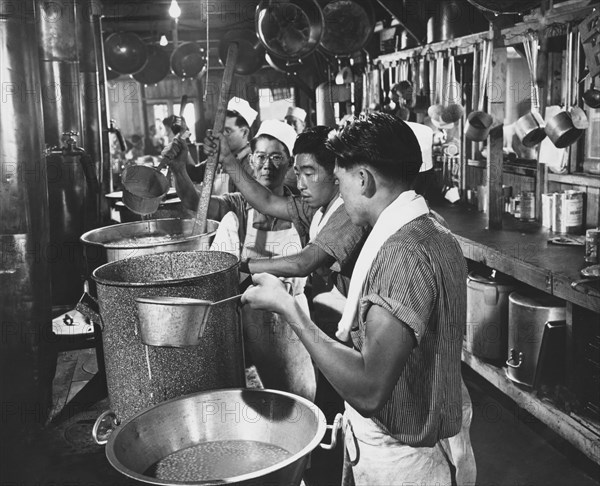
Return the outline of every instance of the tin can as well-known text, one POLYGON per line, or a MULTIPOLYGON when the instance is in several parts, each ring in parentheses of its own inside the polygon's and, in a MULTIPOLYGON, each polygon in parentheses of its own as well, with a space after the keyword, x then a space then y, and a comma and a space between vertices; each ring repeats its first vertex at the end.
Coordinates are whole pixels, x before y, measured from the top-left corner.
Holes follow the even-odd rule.
POLYGON ((535 220, 536 213, 535 202, 535 192, 522 192, 520 196, 520 219, 526 221, 530 221, 535 220))
POLYGON ((585 261, 588 263, 598 263, 599 259, 600 233, 600 228, 593 229, 589 229, 586 231, 585 244, 585 261))

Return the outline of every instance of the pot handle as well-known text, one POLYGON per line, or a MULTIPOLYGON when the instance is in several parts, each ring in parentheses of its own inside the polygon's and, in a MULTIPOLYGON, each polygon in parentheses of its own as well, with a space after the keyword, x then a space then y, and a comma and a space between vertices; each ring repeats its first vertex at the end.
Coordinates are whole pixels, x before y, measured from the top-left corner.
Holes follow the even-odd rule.
POLYGON ((517 351, 513 348, 511 348, 509 357, 506 362, 506 365, 512 368, 519 368, 523 362, 523 353, 519 351, 517 356, 517 351), (518 361, 515 365, 511 362, 517 361, 516 360, 518 356, 518 361))
POLYGON ((75 307, 75 309, 86 317, 91 321, 97 323, 102 330, 104 328, 97 299, 92 296, 89 292, 89 284, 87 280, 84 283, 84 291, 78 302, 75 307))
POLYGON ((329 444, 321 443, 319 445, 322 449, 327 450, 331 450, 335 448, 337 444, 337 438, 338 432, 341 428, 342 420, 342 414, 338 413, 335 417, 332 425, 327 425, 327 429, 331 430, 331 441, 329 444))
POLYGON ((92 436, 95 442, 99 445, 104 445, 108 442, 108 438, 110 435, 120 423, 115 414, 112 410, 106 410, 97 418, 92 429, 92 436), (99 429, 107 417, 111 419, 109 423, 105 425, 104 430, 99 429))

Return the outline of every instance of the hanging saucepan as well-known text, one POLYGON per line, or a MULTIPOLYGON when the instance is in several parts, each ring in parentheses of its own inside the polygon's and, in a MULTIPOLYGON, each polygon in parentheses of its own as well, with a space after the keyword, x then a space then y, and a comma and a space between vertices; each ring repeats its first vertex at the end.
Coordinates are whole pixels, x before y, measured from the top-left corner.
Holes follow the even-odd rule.
POLYGON ((532 147, 540 143, 546 137, 546 133, 544 129, 545 123, 539 111, 539 97, 538 88, 535 77, 537 66, 538 38, 533 35, 529 35, 523 43, 529 70, 531 87, 531 111, 519 118, 515 123, 515 132, 523 145, 527 147, 532 147))
POLYGON ((564 109, 551 118, 546 122, 545 131, 549 138, 557 148, 564 148, 572 144, 579 139, 588 126, 588 121, 585 112, 577 106, 572 105, 572 96, 571 92, 572 82, 572 78, 571 74, 573 67, 573 43, 574 33, 570 29, 567 39, 566 65, 565 67, 566 89, 564 109))
POLYGON ((171 71, 179 78, 195 78, 203 71, 206 65, 206 51, 194 42, 189 42, 180 45, 175 49, 171 55, 170 60, 171 71))
POLYGON ((320 41, 320 47, 325 53, 336 56, 347 56, 362 49, 369 40, 374 30, 376 20, 373 6, 371 0, 319 0, 323 13, 324 23, 323 34, 320 41))
POLYGON ((120 74, 125 75, 133 74, 143 69, 148 59, 148 53, 147 46, 137 34, 131 33, 113 33, 108 36, 104 42, 106 65, 112 70, 120 74))
POLYGON ((596 89, 595 84, 595 76, 592 83, 592 84, 588 90, 583 93, 582 98, 586 105, 594 109, 600 108, 600 90, 596 89))
POLYGON ((322 36, 324 20, 322 11, 315 0, 263 0, 257 7, 255 17, 255 27, 261 42, 269 53, 282 58, 300 59, 309 55, 317 48, 322 36))
POLYGON ((265 51, 259 39, 254 31, 250 29, 236 29, 227 32, 219 44, 219 57, 222 64, 225 65, 227 56, 228 47, 231 42, 237 42, 239 51, 237 61, 234 68, 234 72, 241 75, 249 75, 254 73, 262 67, 264 59, 265 51))
POLYGON ((169 54, 162 48, 158 46, 148 46, 148 60, 144 68, 136 73, 132 76, 135 80, 145 85, 151 85, 159 82, 166 77, 169 72, 170 66, 169 54))
MULTIPOLYGON (((472 141, 484 141, 487 137, 490 131, 494 118, 483 110, 492 51, 492 47, 490 41, 484 41, 482 51, 482 64, 479 73, 479 84, 478 103, 477 110, 470 113, 467 118, 465 134, 466 138, 472 141)), ((478 56, 479 52, 475 51, 474 55, 478 56)))

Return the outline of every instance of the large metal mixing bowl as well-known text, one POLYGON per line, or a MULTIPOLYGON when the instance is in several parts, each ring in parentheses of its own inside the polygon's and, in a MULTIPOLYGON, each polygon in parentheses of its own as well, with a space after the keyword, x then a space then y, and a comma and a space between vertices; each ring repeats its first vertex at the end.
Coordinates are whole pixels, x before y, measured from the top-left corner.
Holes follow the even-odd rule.
MULTIPOLYGON (((112 466, 126 476, 145 483, 161 485, 183 484, 180 480, 185 478, 185 484, 288 485, 292 486, 300 483, 310 452, 319 445, 327 428, 332 428, 332 438, 336 437, 342 416, 337 417, 333 427, 327 426, 323 413, 316 405, 301 397, 281 391, 253 389, 227 389, 202 392, 163 402, 137 414, 115 429, 108 439, 106 454, 112 466), (156 477, 157 465, 169 456, 195 447, 204 448, 207 452, 196 461, 182 462, 167 474, 172 479, 156 477), (284 449, 285 457, 255 457, 256 461, 252 461, 253 447, 261 446, 284 449), (215 462, 220 462, 219 469, 233 472, 230 477, 210 477, 210 471, 215 470, 215 462), (234 444, 249 450, 246 454, 236 454, 226 449, 234 444), (256 469, 258 461, 263 468, 256 469)), ((333 438, 331 444, 321 444, 322 448, 329 449, 335 446, 333 438)))

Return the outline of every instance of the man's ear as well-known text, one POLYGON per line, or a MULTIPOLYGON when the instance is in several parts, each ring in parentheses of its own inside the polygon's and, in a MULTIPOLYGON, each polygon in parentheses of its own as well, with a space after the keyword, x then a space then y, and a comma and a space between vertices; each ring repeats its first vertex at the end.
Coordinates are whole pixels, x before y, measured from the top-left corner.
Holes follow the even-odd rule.
POLYGON ((376 190, 376 183, 375 178, 372 172, 364 167, 359 170, 358 174, 360 178, 361 182, 361 195, 370 198, 375 194, 376 190))

